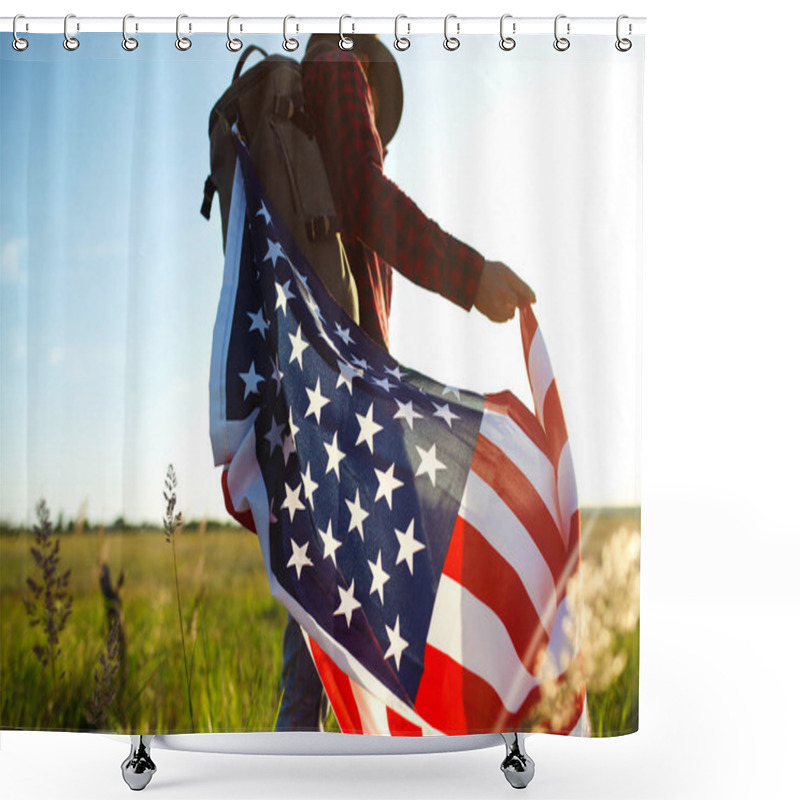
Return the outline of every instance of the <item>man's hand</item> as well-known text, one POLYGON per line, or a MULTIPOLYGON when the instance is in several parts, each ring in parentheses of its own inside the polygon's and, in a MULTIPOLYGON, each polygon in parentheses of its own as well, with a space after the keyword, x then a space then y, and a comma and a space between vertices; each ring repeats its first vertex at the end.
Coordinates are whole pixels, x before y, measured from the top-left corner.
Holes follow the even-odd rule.
POLYGON ((482 313, 494 322, 504 322, 514 317, 516 307, 529 303, 535 302, 536 298, 533 290, 502 262, 486 260, 474 302, 474 306, 482 313))

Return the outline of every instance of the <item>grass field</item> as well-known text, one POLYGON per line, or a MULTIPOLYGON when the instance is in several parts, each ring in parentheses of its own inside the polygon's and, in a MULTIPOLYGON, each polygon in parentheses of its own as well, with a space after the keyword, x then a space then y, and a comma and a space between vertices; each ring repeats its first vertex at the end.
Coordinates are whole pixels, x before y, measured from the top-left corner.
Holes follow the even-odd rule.
MULTIPOLYGON (((257 537, 243 530, 200 526, 198 530, 178 532, 172 547, 161 532, 129 529, 60 534, 59 570, 70 569, 69 591, 73 599, 72 610, 59 637, 60 655, 44 667, 32 651, 42 638, 41 627, 31 627, 22 596, 30 593, 25 580, 38 574, 30 549, 34 542, 31 532, 5 533, 0 541, 0 726, 9 728, 73 730, 107 730, 136 733, 254 731, 273 731, 280 699, 280 677, 285 609, 271 597, 257 537), (113 660, 119 668, 110 678, 111 694, 102 698, 95 687, 104 678, 100 657, 106 648, 109 602, 100 591, 100 566, 107 563, 113 587, 124 570, 124 579, 118 590, 120 619, 124 640, 121 655, 113 660), (174 563, 178 568, 183 636, 177 602, 174 563)), ((610 735, 638 728, 638 621, 634 630, 615 637, 615 646, 625 653, 625 667, 617 679, 601 691, 590 692, 589 703, 594 735, 610 735)), ((604 543, 623 524, 638 531, 638 512, 586 513, 584 563, 600 562, 604 543)), ((338 730, 334 717, 329 715, 328 730, 338 730)))

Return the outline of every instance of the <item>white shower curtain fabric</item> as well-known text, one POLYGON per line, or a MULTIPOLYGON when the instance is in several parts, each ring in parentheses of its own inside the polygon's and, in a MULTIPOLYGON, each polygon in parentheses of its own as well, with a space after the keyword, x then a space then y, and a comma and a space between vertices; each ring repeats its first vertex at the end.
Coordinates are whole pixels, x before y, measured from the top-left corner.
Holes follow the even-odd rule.
MULTIPOLYGON (((229 86, 239 54, 227 51, 224 35, 197 35, 184 53, 168 34, 148 34, 128 53, 115 34, 85 34, 77 51, 65 51, 61 35, 32 35, 24 53, 0 35, 0 228, 2 267, 0 305, 0 611, 0 727, 157 733, 294 730, 425 735, 521 730, 607 737, 638 729, 641 179, 644 38, 622 53, 612 35, 575 36, 568 51, 556 51, 551 36, 527 35, 506 53, 495 36, 465 36, 457 51, 445 51, 440 35, 419 34, 402 53, 381 37, 402 81, 402 116, 389 142, 374 69, 351 53, 314 61, 323 81, 355 76, 370 93, 367 105, 332 109, 309 95, 310 66, 304 67, 302 105, 322 155, 361 310, 373 302, 389 326, 385 339, 335 301, 271 189, 252 143, 276 126, 248 130, 241 115, 224 119, 234 159, 224 249, 216 197, 209 222, 199 213, 209 164, 209 112, 229 86), (377 153, 366 170, 337 162, 346 137, 331 125, 360 120, 377 153), (513 319, 500 323, 481 313, 501 283, 512 295, 513 319)), ((268 53, 302 60, 308 38, 288 57, 279 35, 243 37, 268 53)))

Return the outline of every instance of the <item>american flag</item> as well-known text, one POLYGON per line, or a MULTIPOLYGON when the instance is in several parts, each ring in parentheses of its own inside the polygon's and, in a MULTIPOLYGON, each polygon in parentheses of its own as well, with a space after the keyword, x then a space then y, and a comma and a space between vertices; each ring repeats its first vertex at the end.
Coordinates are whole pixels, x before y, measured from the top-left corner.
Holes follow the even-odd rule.
MULTIPOLYGON (((342 731, 404 735, 484 733, 517 730, 540 699, 538 664, 546 651, 562 671, 577 657, 562 625, 567 617, 566 584, 579 565, 580 521, 571 458, 560 402, 542 338, 531 308, 521 309, 522 338, 536 414, 509 392, 483 395, 442 384, 402 365, 365 335, 329 295, 270 206, 256 178, 244 142, 237 140, 238 160, 231 200, 223 284, 214 331, 210 381, 210 425, 215 464, 223 466, 222 484, 229 512, 258 535, 273 594, 300 624, 342 731)), ((584 691, 570 698, 574 714, 563 732, 585 733, 584 691)))

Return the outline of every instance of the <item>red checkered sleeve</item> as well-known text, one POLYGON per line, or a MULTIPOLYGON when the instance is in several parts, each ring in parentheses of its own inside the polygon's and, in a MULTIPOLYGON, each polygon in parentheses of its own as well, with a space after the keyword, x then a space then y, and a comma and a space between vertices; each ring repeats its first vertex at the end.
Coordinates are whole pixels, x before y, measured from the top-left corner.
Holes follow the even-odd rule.
POLYGON ((358 239, 413 282, 444 296, 466 309, 473 305, 485 259, 472 248, 444 231, 384 174, 382 145, 375 124, 375 114, 365 73, 356 57, 350 52, 333 50, 303 64, 304 90, 316 127, 345 236, 358 239))

